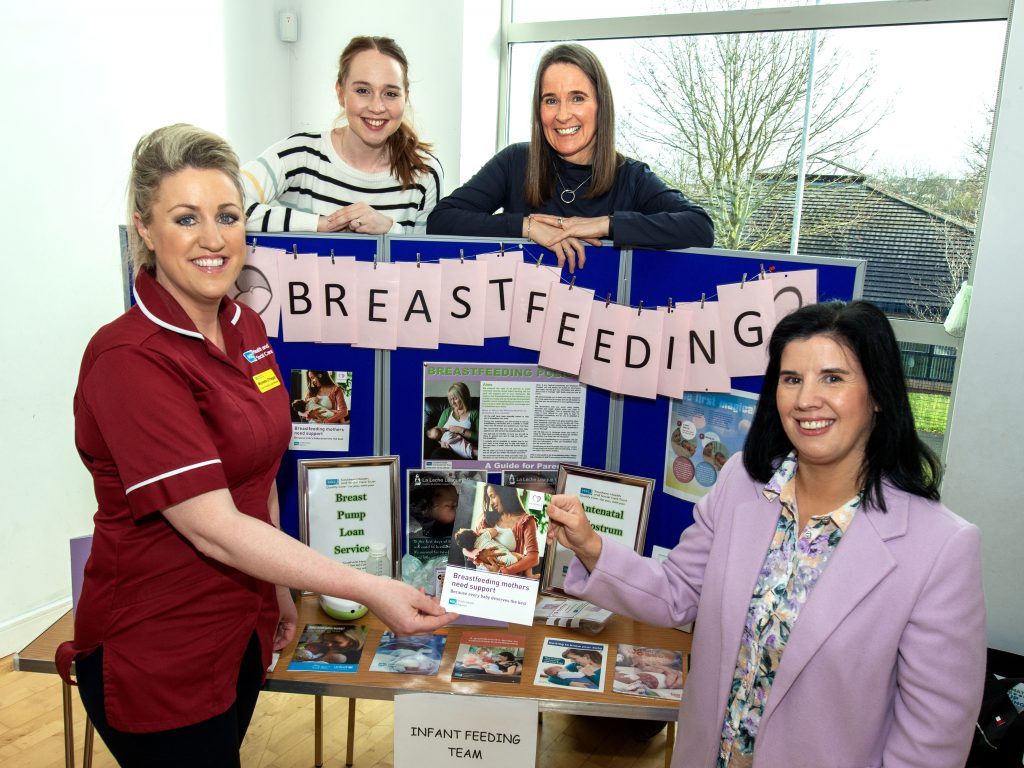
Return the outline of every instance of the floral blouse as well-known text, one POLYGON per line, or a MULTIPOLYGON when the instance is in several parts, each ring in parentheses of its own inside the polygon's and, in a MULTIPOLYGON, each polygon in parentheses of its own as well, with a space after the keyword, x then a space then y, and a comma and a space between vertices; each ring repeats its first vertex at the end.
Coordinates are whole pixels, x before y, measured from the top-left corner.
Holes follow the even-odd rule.
POLYGON ((773 538, 754 589, 740 646, 724 722, 717 768, 747 768, 751 765, 759 723, 787 642, 800 610, 861 503, 859 495, 830 513, 812 518, 802 532, 798 530, 798 518, 795 495, 796 455, 792 452, 783 461, 762 492, 768 500, 780 500, 781 511, 773 538))

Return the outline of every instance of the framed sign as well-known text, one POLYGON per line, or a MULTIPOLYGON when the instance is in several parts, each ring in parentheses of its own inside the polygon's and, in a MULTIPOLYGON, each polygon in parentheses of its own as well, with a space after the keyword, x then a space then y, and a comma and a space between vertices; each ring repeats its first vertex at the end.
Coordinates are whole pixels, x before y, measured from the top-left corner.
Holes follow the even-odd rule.
MULTIPOLYGON (((621 542, 642 554, 654 484, 653 479, 617 473, 574 465, 561 464, 558 471, 557 493, 578 496, 594 529, 609 538, 621 542)), ((556 544, 547 557, 540 592, 547 594, 564 595, 563 585, 566 573, 573 556, 570 550, 556 544)))
POLYGON ((399 473, 399 459, 396 455, 383 457, 307 459, 298 461, 299 507, 300 538, 304 544, 332 559, 362 570, 372 543, 385 544, 392 564, 392 572, 397 574, 397 563, 400 551, 399 533, 401 529, 399 473))

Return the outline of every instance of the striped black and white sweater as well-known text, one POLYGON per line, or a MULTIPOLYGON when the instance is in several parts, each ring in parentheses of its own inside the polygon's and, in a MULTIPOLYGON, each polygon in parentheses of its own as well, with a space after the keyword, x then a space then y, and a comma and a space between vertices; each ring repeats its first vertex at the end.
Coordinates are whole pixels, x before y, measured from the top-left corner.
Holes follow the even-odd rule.
POLYGON ((429 172, 416 177, 412 186, 404 189, 388 172, 366 173, 346 164, 332 146, 329 130, 321 133, 297 133, 271 146, 257 158, 241 167, 248 231, 277 232, 281 231, 316 232, 319 215, 328 215, 347 205, 362 201, 395 220, 389 234, 424 234, 427 217, 439 200, 443 186, 443 173, 439 160, 428 154, 429 172))

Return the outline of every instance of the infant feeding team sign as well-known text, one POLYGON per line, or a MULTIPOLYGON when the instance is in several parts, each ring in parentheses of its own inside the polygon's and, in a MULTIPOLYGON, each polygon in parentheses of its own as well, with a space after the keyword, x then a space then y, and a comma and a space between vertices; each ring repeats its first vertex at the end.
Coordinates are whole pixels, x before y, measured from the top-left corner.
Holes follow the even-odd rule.
POLYGON ((494 768, 524 768, 535 765, 538 706, 535 700, 418 693, 396 695, 394 715, 394 758, 396 768, 444 768, 465 761, 494 768))

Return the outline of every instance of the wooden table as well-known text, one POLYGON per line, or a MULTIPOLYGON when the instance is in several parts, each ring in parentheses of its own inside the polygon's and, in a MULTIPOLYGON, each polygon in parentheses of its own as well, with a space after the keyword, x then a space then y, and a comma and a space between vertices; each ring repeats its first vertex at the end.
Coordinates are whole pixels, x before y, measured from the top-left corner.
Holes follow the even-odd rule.
MULTIPOLYGON (((367 671, 385 627, 375 616, 367 615, 353 623, 367 626, 368 635, 357 673, 339 673, 286 670, 305 624, 340 624, 323 613, 315 596, 304 596, 298 600, 298 629, 295 640, 283 650, 275 671, 268 674, 265 690, 315 696, 315 766, 322 766, 322 696, 349 698, 347 754, 347 765, 352 765, 356 698, 389 700, 406 691, 537 700, 541 712, 554 711, 571 714, 663 721, 669 724, 666 767, 671 756, 678 703, 668 700, 611 693, 615 649, 618 643, 677 649, 688 659, 692 635, 675 630, 655 627, 615 615, 600 634, 592 635, 564 628, 537 624, 530 627, 510 624, 507 629, 468 627, 447 627, 448 640, 438 673, 432 676, 409 675, 367 671), (451 673, 463 632, 483 632, 526 635, 525 667, 520 684, 451 680, 451 673), (603 692, 532 685, 545 637, 576 638, 584 642, 599 642, 609 645, 609 657, 603 682, 603 692)), ((73 628, 70 611, 14 657, 14 670, 56 673, 54 654, 59 643, 72 636, 73 628)), ((66 767, 74 768, 72 690, 63 684, 66 767)), ((84 766, 90 768, 93 733, 92 724, 87 721, 84 766)))

